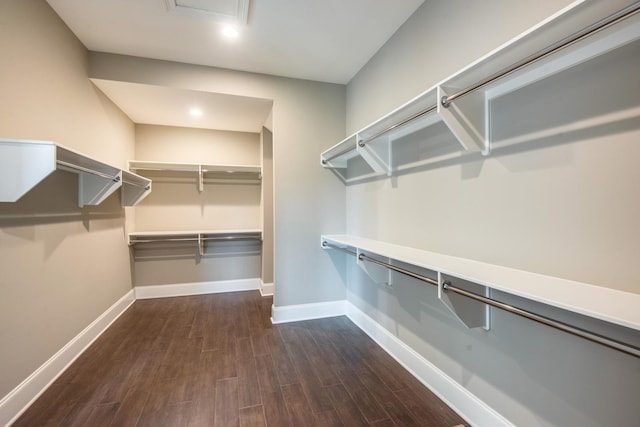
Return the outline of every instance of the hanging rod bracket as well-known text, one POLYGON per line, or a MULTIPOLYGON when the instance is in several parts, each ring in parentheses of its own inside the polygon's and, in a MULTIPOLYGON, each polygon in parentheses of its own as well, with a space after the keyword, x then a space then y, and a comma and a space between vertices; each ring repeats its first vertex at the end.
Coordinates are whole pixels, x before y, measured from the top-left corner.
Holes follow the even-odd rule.
MULTIPOLYGON (((454 316, 468 328, 472 329, 480 327, 488 331, 491 327, 489 306, 449 291, 452 284, 450 280, 442 273, 438 273, 438 280, 441 284, 438 293, 438 298, 451 312, 454 316)), ((463 284, 469 290, 473 289, 486 297, 490 296, 490 290, 486 287, 469 282, 463 284)))
POLYGON ((442 96, 440 101, 442 106, 445 108, 449 108, 450 104, 451 105, 450 101, 448 101, 448 97, 445 95, 446 96, 442 96))
POLYGON ((372 258, 361 252, 361 250, 357 248, 357 264, 364 273, 375 283, 379 285, 383 285, 389 288, 393 288, 393 280, 391 259, 387 258, 383 261, 372 258))

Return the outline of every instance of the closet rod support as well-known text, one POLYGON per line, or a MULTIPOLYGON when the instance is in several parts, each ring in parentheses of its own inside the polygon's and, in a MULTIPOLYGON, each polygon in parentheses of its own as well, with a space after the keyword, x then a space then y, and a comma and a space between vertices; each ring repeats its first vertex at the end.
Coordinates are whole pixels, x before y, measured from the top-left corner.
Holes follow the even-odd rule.
POLYGON ((441 285, 444 292, 452 292, 517 315, 551 327, 593 342, 622 352, 640 358, 640 348, 605 337, 538 314, 480 295, 453 286, 450 282, 446 281, 441 285))

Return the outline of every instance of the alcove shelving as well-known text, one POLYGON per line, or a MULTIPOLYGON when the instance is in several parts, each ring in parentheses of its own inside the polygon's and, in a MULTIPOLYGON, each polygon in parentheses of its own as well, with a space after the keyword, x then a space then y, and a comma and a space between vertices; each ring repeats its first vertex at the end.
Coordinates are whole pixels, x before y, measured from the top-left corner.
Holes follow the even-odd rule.
POLYGON ((635 84, 640 53, 640 6, 637 2, 594 23, 594 16, 602 16, 607 7, 606 3, 576 1, 553 16, 435 85, 405 104, 323 152, 320 157, 322 166, 336 171, 345 183, 376 175, 391 175, 395 172, 474 153, 488 155, 495 149, 525 142, 533 142, 621 122, 640 117, 640 98, 628 86, 635 84), (551 125, 544 129, 537 129, 534 117, 549 117, 551 125), (584 87, 598 87, 598 96, 586 99, 584 87), (515 116, 513 106, 534 105, 515 116), (602 83, 601 75, 611 75, 602 83), (356 172, 348 173, 351 164, 356 172))
MULTIPOLYGON (((194 176, 197 183, 198 193, 191 202, 206 203, 205 183, 252 185, 261 184, 262 170, 261 165, 239 165, 181 162, 148 161, 144 160, 130 160, 129 169, 156 178, 158 192, 164 182, 164 178, 194 176)), ((224 223, 219 223, 213 218, 209 221, 205 221, 204 228, 199 230, 181 230, 179 218, 172 218, 173 224, 178 230, 165 231, 153 229, 160 225, 156 218, 155 225, 146 223, 144 218, 142 226, 153 231, 137 231, 128 234, 129 245, 135 252, 137 248, 162 248, 171 252, 186 244, 193 243, 197 250, 197 255, 203 257, 207 252, 207 242, 229 243, 239 241, 262 243, 262 230, 257 228, 237 229, 224 229, 224 223)), ((181 179, 176 182, 185 183, 181 179)), ((170 195, 170 199, 178 195, 170 195)))
POLYGON ((258 165, 232 165, 167 162, 145 161, 133 160, 129 162, 129 169, 138 172, 149 171, 165 173, 177 173, 184 172, 196 174, 197 178, 198 189, 200 192, 204 191, 205 178, 209 176, 221 179, 248 180, 261 180, 262 168, 258 165))
POLYGON ((57 169, 78 173, 78 204, 80 208, 86 205, 98 205, 119 188, 121 188, 121 202, 123 206, 134 206, 151 192, 151 180, 131 172, 104 163, 51 141, 11 140, 0 140, 0 202, 15 202, 49 175, 57 169))

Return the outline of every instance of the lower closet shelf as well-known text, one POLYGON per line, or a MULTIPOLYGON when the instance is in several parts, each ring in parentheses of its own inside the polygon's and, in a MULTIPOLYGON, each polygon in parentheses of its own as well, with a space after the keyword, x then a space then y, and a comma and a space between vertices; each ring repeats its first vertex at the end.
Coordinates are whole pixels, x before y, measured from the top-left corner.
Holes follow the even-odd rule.
POLYGON ((321 242, 323 249, 337 249, 355 256, 359 264, 367 271, 363 263, 367 262, 380 265, 438 287, 439 298, 469 327, 483 326, 488 327, 488 320, 483 324, 483 312, 467 313, 456 313, 455 305, 449 302, 452 292, 484 304, 475 304, 487 311, 490 305, 593 341, 640 358, 640 347, 612 340, 494 300, 488 297, 490 289, 496 290, 631 329, 640 331, 640 295, 632 293, 485 263, 349 235, 322 235, 321 242), (461 279, 486 289, 486 296, 451 285, 448 277, 461 279), (437 276, 437 280, 414 273, 394 264, 393 260, 432 271, 437 276))
POLYGON ((238 241, 262 241, 262 230, 258 229, 244 229, 242 230, 225 230, 169 231, 159 231, 137 232, 129 233, 128 238, 128 242, 129 246, 134 248, 139 244, 144 244, 168 242, 193 242, 197 244, 199 256, 205 256, 205 243, 211 241, 221 241, 225 242, 238 241))

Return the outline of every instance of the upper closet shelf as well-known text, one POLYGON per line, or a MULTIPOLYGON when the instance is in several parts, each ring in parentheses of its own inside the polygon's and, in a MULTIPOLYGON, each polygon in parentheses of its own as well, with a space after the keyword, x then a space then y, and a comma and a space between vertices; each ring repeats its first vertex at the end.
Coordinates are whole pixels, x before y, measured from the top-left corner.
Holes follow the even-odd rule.
POLYGON ((101 162, 69 149, 54 142, 46 141, 0 140, 0 202, 15 202, 55 170, 59 169, 79 174, 78 203, 80 207, 87 205, 98 205, 119 188, 122 188, 122 206, 133 206, 151 192, 151 180, 101 162))
POLYGON ((204 180, 207 175, 221 179, 246 180, 260 180, 262 177, 262 168, 258 165, 234 165, 212 164, 187 163, 169 162, 141 161, 133 160, 129 162, 129 169, 138 172, 145 171, 166 172, 170 173, 175 172, 189 172, 196 173, 198 177, 198 188, 201 193, 204 189, 204 180))
MULTIPOLYGON (((499 99, 544 80, 576 68, 580 65, 640 40, 640 1, 626 6, 627 1, 595 2, 581 0, 573 3, 527 31, 427 90, 412 100, 320 154, 323 167, 337 170, 344 180, 349 181, 346 169, 351 159, 358 158, 364 161, 373 174, 392 175, 394 171, 472 153, 490 154, 492 148, 513 142, 514 138, 503 140, 494 134, 495 120, 492 104, 499 99), (396 155, 396 149, 409 143, 418 148, 396 155)), ((639 116, 637 103, 634 109, 601 120, 623 120, 630 115, 639 116)), ((525 104, 529 101, 523 95, 516 104, 525 104)), ((567 132, 564 128, 553 130, 557 133, 567 132)), ((616 56, 610 56, 609 61, 616 61, 616 56)), ((580 104, 579 108, 591 108, 580 104)), ((520 137, 517 142, 528 139, 520 137)))

